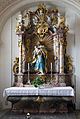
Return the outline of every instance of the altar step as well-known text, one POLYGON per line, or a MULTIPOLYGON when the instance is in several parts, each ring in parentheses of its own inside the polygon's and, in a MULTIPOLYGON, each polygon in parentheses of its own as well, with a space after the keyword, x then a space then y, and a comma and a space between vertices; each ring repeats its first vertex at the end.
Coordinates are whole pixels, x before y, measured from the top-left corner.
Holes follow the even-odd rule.
POLYGON ((68 109, 62 110, 55 110, 57 109, 49 110, 38 110, 40 111, 33 109, 34 110, 30 109, 31 110, 25 109, 18 109, 20 110, 16 109, 12 109, 12 112, 19 113, 25 113, 25 114, 29 112, 30 113, 34 113, 32 114, 38 113, 42 114, 41 113, 47 114, 45 113, 53 113, 51 114, 56 113, 67 113, 68 111, 68 109))
MULTIPOLYGON (((75 112, 71 113, 62 113, 48 114, 40 114, 36 113, 38 114, 32 114, 31 112, 30 117, 30 119, 80 119, 80 112, 77 113, 75 112)), ((3 111, 3 115, 0 115, 0 119, 27 119, 26 114, 21 114, 12 112, 11 110, 7 110, 7 112, 6 114, 4 109, 3 111)))

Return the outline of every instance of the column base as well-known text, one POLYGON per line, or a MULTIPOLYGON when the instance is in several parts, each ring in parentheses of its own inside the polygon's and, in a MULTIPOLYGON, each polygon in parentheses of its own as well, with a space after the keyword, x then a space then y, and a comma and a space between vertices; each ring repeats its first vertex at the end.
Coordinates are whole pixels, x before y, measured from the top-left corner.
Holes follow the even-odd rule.
POLYGON ((65 79, 65 75, 64 74, 62 75, 63 74, 59 75, 59 79, 58 82, 64 84, 62 85, 66 86, 65 79))

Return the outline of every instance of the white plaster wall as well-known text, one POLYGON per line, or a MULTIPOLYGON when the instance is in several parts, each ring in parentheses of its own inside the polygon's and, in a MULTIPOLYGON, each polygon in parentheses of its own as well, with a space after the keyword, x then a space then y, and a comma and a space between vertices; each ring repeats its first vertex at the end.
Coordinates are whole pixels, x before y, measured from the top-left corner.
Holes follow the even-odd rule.
POLYGON ((2 96, 2 95, 4 88, 10 87, 11 85, 11 18, 9 18, 4 27, 1 33, 0 46, 0 89, 1 93, 0 98, 1 103, 3 103, 3 106, 5 102, 3 97, 2 96))
POLYGON ((74 83, 77 83, 75 85, 76 89, 76 93, 75 91, 76 97, 76 109, 80 109, 80 16, 79 16, 76 14, 70 9, 66 9, 66 15, 65 13, 66 18, 66 22, 69 26, 70 30, 69 30, 67 38, 68 44, 67 49, 67 53, 72 56, 73 61, 74 75, 73 73, 74 77, 73 75, 74 81, 74 83))
POLYGON ((75 55, 76 59, 75 70, 75 74, 76 78, 75 76, 76 80, 76 108, 79 109, 80 109, 80 16, 77 16, 76 14, 75 21, 75 40, 76 38, 75 47, 76 50, 75 55))
MULTIPOLYGON (((72 10, 68 8, 67 10, 66 8, 65 18, 66 16, 66 25, 70 26, 69 27, 69 30, 67 36, 67 45, 68 43, 67 47, 67 51, 68 55, 71 55, 73 59, 73 57, 75 58, 75 14, 72 10)), ((75 60, 74 58, 73 61, 74 66, 75 64, 75 60)))
MULTIPOLYGON (((75 12, 73 12, 70 8, 66 8, 65 12, 66 10, 65 14, 66 20, 66 25, 70 26, 69 27, 69 30, 67 36, 67 54, 70 55, 73 61, 72 63, 73 65, 73 73, 75 73, 75 67, 76 59, 75 55, 76 51, 75 46, 76 39, 75 38, 75 15, 76 17, 75 12)), ((74 74, 72 80, 73 86, 75 84, 76 86, 75 81, 75 76, 74 74)))
MULTIPOLYGON (((13 71, 13 64, 16 56, 17 58, 18 56, 18 43, 15 31, 16 25, 16 17, 18 16, 19 12, 18 12, 7 20, 6 23, 3 28, 0 37, 1 35, 0 40, 0 90, 1 94, 0 98, 0 102, 3 102, 3 107, 9 107, 7 106, 6 106, 2 96, 2 93, 5 88, 10 87, 13 82, 13 74, 12 69, 13 71)), ((70 28, 69 33, 67 37, 68 44, 67 49, 68 54, 72 56, 73 60, 73 64, 75 68, 75 71, 74 71, 76 79, 76 108, 79 109, 80 109, 80 100, 79 102, 80 94, 79 88, 80 86, 80 77, 79 75, 80 71, 79 67, 80 63, 80 56, 79 52, 80 48, 79 44, 80 42, 80 25, 79 20, 80 22, 80 17, 76 15, 72 10, 71 12, 71 9, 66 8, 65 11, 66 20, 66 24, 68 24, 70 28)))
POLYGON ((19 11, 18 13, 17 13, 11 17, 11 48, 12 46, 11 51, 11 57, 12 55, 11 60, 12 58, 11 63, 11 67, 12 65, 11 70, 11 75, 12 73, 11 77, 12 77, 11 83, 13 86, 14 78, 13 71, 13 67, 15 59, 15 57, 19 57, 19 52, 18 45, 18 41, 16 33, 16 28, 17 22, 16 24, 16 19, 20 13, 19 11))
POLYGON ((1 33, 0 46, 0 103, 3 105, 0 105, 4 107, 2 108, 6 108, 10 107, 10 104, 6 102, 5 103, 5 98, 3 98, 3 90, 6 88, 11 87, 11 86, 13 82, 13 66, 15 58, 16 57, 18 57, 18 43, 15 30, 16 28, 16 19, 19 13, 18 11, 18 13, 9 18, 6 22, 6 24, 5 24, 1 33))

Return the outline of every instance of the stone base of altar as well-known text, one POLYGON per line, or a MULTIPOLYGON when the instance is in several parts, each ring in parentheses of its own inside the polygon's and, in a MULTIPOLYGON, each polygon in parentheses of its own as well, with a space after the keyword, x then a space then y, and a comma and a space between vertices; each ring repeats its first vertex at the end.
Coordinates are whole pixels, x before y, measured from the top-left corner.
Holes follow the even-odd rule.
POLYGON ((74 103, 75 103, 74 100, 74 89, 71 87, 49 87, 43 88, 27 87, 12 87, 5 89, 3 93, 3 96, 7 96, 7 101, 10 101, 12 104, 12 111, 16 112, 27 113, 27 112, 34 113, 46 113, 63 112, 68 112, 68 105, 70 105, 74 103))
POLYGON ((34 100, 22 100, 22 99, 18 101, 13 104, 12 111, 16 113, 28 113, 26 112, 35 113, 58 113, 56 112, 62 113, 69 112, 68 104, 69 106, 71 104, 72 107, 72 102, 70 101, 66 101, 62 99, 63 100, 49 100, 42 103, 34 102, 34 100))
POLYGON ((25 113, 25 114, 29 112, 30 113, 34 113, 32 114, 39 113, 41 114, 42 113, 46 114, 44 113, 67 113, 68 111, 68 109, 62 110, 57 109, 59 110, 52 109, 54 110, 39 110, 41 111, 36 110, 32 109, 34 110, 29 109, 31 110, 26 109, 16 110, 18 109, 14 110, 13 108, 12 112, 17 113, 25 113))

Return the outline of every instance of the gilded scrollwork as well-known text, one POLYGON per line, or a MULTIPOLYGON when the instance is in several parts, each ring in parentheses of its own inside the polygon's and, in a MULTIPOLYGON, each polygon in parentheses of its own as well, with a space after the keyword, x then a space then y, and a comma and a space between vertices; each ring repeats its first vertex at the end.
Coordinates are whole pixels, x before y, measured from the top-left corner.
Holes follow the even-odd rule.
MULTIPOLYGON (((63 73, 68 72, 67 71, 66 69, 65 72, 64 72, 64 68, 67 67, 70 72, 72 70, 71 59, 67 56, 66 49, 67 45, 67 41, 66 37, 69 29, 69 26, 65 25, 65 16, 62 16, 59 12, 57 8, 53 8, 52 10, 48 9, 43 3, 38 6, 38 8, 34 11, 29 10, 31 9, 26 10, 26 14, 19 16, 18 20, 17 18, 17 23, 16 32, 19 32, 18 37, 18 46, 22 48, 20 53, 21 59, 21 65, 19 64, 20 66, 24 64, 24 70, 25 68, 25 64, 27 65, 26 68, 27 69, 28 69, 28 63, 32 64, 31 63, 33 62, 33 58, 32 54, 36 45, 36 48, 38 48, 37 43, 40 42, 45 48, 47 52, 46 64, 48 71, 43 72, 43 74, 47 74, 45 73, 50 72, 50 64, 52 61, 53 65, 53 69, 52 73, 54 72, 59 73, 63 73), (64 64, 65 57, 67 57, 68 63, 64 64), (24 34, 21 34, 22 31, 24 31, 24 34), (22 36, 20 40, 19 37, 19 36, 22 36), (26 19, 28 23, 24 23, 26 22, 26 19), (22 58, 23 56, 23 60, 22 58)), ((35 72, 35 70, 30 66, 30 70, 31 72, 35 72)), ((26 70, 27 73, 28 70, 26 70)), ((45 54, 44 52, 43 54, 45 54)))
POLYGON ((29 8, 27 11, 26 9, 26 14, 28 18, 28 26, 27 24, 26 29, 29 29, 31 26, 30 22, 31 10, 29 8))
POLYGON ((55 25, 55 22, 57 25, 58 19, 58 9, 56 8, 52 9, 54 10, 49 10, 43 3, 39 5, 36 11, 32 12, 31 11, 30 9, 26 11, 26 15, 28 15, 28 25, 26 27, 27 29, 31 27, 32 23, 33 25, 33 26, 37 27, 37 25, 46 23, 48 26, 51 25, 55 25))
POLYGON ((13 71, 14 73, 18 73, 19 71, 19 57, 15 57, 14 66, 13 67, 13 71))
POLYGON ((19 40, 18 42, 18 46, 19 48, 22 44, 22 40, 19 40))
POLYGON ((27 62, 30 62, 31 60, 30 55, 29 57, 30 53, 30 47, 29 49, 30 43, 30 39, 27 39, 26 47, 27 49, 27 57, 26 55, 27 62))
POLYGON ((69 54, 69 57, 66 53, 64 57, 65 60, 64 61, 65 67, 64 68, 65 72, 69 73, 70 71, 70 74, 73 70, 72 61, 73 63, 72 58, 69 54))
POLYGON ((21 14, 17 17, 19 18, 16 18, 17 21, 16 32, 21 31, 25 31, 25 25, 24 27, 25 19, 24 18, 21 14))
POLYGON ((43 38, 46 34, 47 32, 48 34, 48 26, 45 24, 39 24, 37 27, 36 32, 35 33, 41 38, 43 38))

